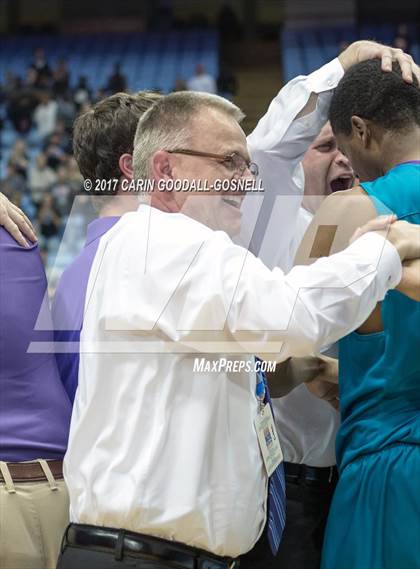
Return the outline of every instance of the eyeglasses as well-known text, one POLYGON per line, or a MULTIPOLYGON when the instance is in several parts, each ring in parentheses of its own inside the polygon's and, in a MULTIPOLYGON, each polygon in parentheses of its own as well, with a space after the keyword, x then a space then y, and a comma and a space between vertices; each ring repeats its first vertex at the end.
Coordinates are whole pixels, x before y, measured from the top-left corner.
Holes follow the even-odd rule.
POLYGON ((175 154, 181 154, 200 157, 205 157, 213 159, 222 164, 233 173, 242 176, 247 168, 253 176, 257 176, 259 172, 258 165, 245 159, 242 155, 236 152, 226 155, 217 154, 205 152, 186 149, 178 149, 174 150, 167 150, 167 152, 175 154))

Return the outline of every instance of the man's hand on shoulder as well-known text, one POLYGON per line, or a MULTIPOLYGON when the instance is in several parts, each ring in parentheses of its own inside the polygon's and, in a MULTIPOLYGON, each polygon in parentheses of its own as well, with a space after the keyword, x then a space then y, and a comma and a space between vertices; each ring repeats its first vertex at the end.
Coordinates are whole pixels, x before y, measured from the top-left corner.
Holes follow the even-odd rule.
POLYGON ((399 255, 402 262, 415 260, 420 258, 420 225, 411 224, 405 221, 398 221, 394 214, 389 216, 380 216, 371 220, 361 227, 356 230, 350 241, 353 242, 362 235, 369 232, 374 231, 378 232, 394 245, 399 255))
POLYGON ((13 237, 18 244, 24 247, 29 247, 25 237, 31 241, 36 242, 37 238, 32 225, 28 218, 19 208, 9 201, 4 194, 0 193, 0 226, 3 226, 6 231, 13 237))
POLYGON ((327 197, 317 211, 302 240, 295 257, 295 265, 306 265, 315 262, 318 258, 328 256, 347 248, 350 239, 354 234, 356 230, 377 216, 376 210, 370 198, 360 186, 347 190, 334 193, 327 197))

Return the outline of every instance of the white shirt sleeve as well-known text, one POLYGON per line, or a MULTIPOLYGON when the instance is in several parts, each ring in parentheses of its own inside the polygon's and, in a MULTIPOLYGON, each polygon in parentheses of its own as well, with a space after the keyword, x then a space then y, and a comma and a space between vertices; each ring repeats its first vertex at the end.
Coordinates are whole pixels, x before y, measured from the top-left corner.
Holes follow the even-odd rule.
MULTIPOLYGON (((148 228, 148 207, 140 206, 140 216, 125 214, 126 223, 115 228, 116 237, 112 239, 111 231, 98 251, 95 262, 101 278, 92 269, 87 296, 91 295, 90 287, 97 282, 105 289, 96 319, 106 322, 105 329, 133 334, 140 340, 138 348, 150 351, 149 341, 161 343, 159 350, 174 352, 226 354, 257 354, 281 361, 288 357, 309 355, 356 329, 366 320, 378 301, 383 299, 388 289, 395 287, 401 279, 402 268, 399 256, 394 246, 376 233, 365 234, 342 252, 320 259, 310 266, 296 266, 286 276, 279 268, 269 269, 249 251, 234 244, 224 232, 211 230, 182 215, 152 211, 152 222, 148 228), (102 263, 102 254, 113 262, 102 263)), ((90 305, 86 301, 85 320, 90 305)))
POLYGON ((289 240, 293 235, 299 208, 301 204, 304 188, 304 180, 303 169, 300 163, 306 151, 327 120, 329 105, 334 89, 345 72, 337 58, 308 76, 299 76, 288 83, 278 94, 271 103, 267 112, 262 118, 255 129, 248 137, 248 145, 252 160, 258 164, 261 183, 265 194, 248 194, 242 205, 243 216, 241 234, 237 242, 257 255, 271 268, 278 264, 282 265, 282 260, 289 250, 289 240), (295 119, 308 102, 311 93, 318 94, 316 108, 312 113, 295 119), (278 240, 280 226, 282 239, 278 240))
MULTIPOLYGON (((396 287, 400 280, 402 268, 399 256, 394 246, 377 234, 370 233, 363 236, 342 252, 321 259, 309 266, 296 266, 285 276, 280 269, 269 270, 249 252, 243 265, 238 282, 232 282, 232 277, 226 276, 227 286, 236 287, 228 315, 227 322, 233 337, 251 353, 261 354, 266 351, 278 351, 277 360, 282 360, 292 356, 303 356, 319 352, 323 346, 330 344, 358 328, 370 314, 378 301, 382 301, 388 289, 396 287), (280 343, 276 349, 276 342, 280 343)), ((229 260, 230 271, 234 268, 234 261, 229 260)))
POLYGON ((335 341, 356 329, 363 323, 386 292, 400 281, 402 269, 399 256, 394 246, 376 233, 367 233, 339 254, 320 259, 310 266, 296 266, 286 275, 278 268, 271 270, 250 252, 234 244, 224 232, 203 232, 195 222, 180 219, 172 241, 165 239, 165 224, 153 228, 157 240, 148 259, 148 270, 144 276, 142 263, 132 264, 130 251, 126 252, 129 269, 113 265, 113 272, 129 275, 124 280, 126 289, 116 292, 114 287, 113 305, 120 304, 121 308, 115 312, 120 323, 110 322, 109 328, 114 330, 118 328, 142 330, 162 339, 170 349, 186 348, 192 352, 227 354, 269 354, 270 358, 281 361, 290 356, 301 356, 319 352, 322 347, 335 341))

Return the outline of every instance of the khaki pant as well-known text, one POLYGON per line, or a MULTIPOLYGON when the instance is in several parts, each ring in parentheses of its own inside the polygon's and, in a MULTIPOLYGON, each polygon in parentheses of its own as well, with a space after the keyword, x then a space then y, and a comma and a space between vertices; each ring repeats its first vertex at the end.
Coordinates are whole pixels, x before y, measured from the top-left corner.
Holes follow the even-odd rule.
POLYGON ((0 569, 55 569, 62 539, 65 529, 69 522, 69 505, 68 492, 63 480, 54 480, 48 465, 46 468, 49 480, 40 482, 12 482, 6 462, 0 462, 0 468, 3 478, 0 482, 0 569))

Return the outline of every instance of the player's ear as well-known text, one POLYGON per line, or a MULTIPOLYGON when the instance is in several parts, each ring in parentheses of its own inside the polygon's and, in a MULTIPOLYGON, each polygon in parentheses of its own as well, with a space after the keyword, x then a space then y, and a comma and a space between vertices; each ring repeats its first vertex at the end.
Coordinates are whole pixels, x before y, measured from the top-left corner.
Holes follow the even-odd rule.
POLYGON ((355 138, 364 146, 362 147, 367 147, 369 144, 371 136, 371 130, 368 122, 364 119, 354 114, 351 118, 352 133, 355 138))
POLYGON ((131 180, 133 179, 133 164, 132 155, 128 153, 125 153, 120 156, 119 161, 119 168, 123 176, 128 179, 131 180))

